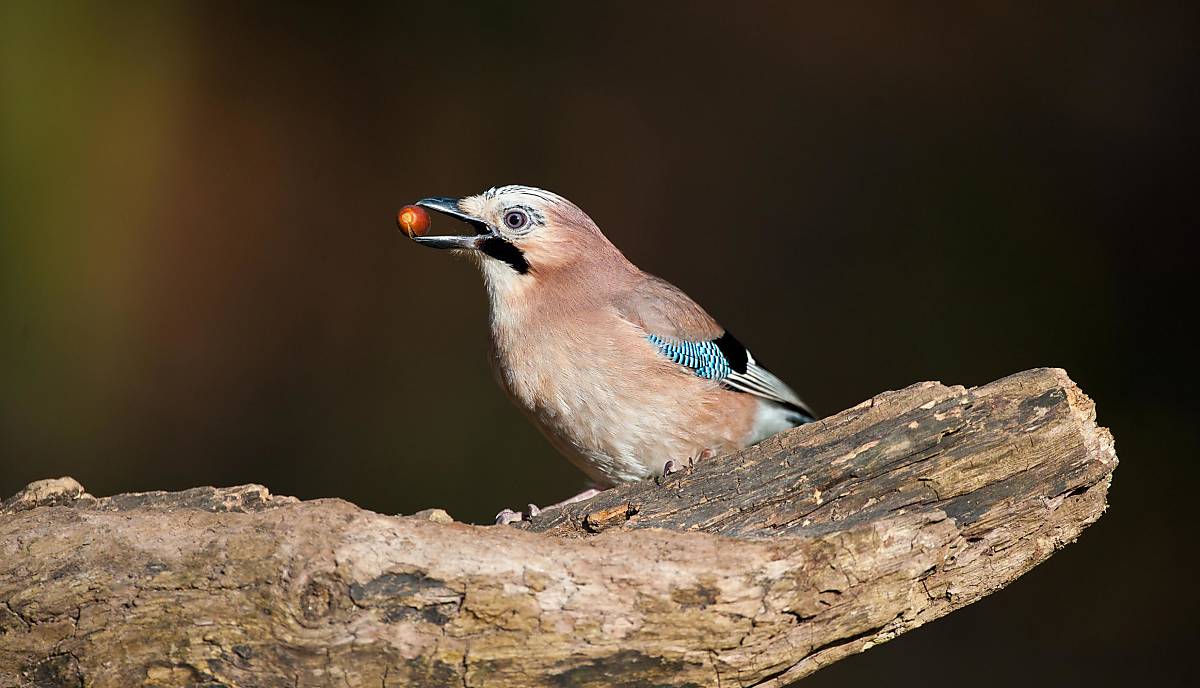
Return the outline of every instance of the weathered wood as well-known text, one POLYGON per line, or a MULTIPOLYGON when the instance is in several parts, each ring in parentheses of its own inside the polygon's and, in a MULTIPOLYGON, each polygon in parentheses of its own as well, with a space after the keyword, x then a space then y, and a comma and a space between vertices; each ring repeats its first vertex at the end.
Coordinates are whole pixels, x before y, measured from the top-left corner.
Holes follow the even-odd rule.
POLYGON ((1060 370, 1024 372, 973 390, 927 383, 892 392, 729 457, 708 460, 660 481, 619 487, 587 502, 553 510, 520 527, 482 527, 453 523, 439 510, 401 518, 370 513, 341 500, 300 501, 271 495, 261 486, 92 497, 70 478, 38 483, 0 505, 0 688, 15 686, 782 686, 844 656, 869 648, 1001 588, 1072 540, 1101 515, 1116 458, 1109 432, 1095 425, 1093 405, 1060 370))

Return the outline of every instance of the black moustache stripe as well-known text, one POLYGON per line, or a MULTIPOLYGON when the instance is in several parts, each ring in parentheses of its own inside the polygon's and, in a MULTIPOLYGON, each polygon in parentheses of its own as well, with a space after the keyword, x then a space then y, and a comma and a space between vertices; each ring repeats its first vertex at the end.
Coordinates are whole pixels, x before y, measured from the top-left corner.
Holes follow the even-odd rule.
POLYGON ((519 274, 526 274, 530 267, 521 250, 505 239, 497 237, 489 237, 480 244, 479 249, 483 253, 506 263, 519 274))

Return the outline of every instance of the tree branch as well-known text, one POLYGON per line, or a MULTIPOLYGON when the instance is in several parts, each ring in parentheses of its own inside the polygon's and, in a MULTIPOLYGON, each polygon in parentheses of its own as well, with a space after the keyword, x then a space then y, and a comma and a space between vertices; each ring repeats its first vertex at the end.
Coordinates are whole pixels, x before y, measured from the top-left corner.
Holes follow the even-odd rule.
POLYGON ((457 524, 438 509, 403 518, 374 514, 340 500, 297 501, 257 486, 91 497, 71 478, 35 483, 0 506, 0 686, 93 686, 782 686, 834 661, 894 637, 1003 587, 1071 541, 1101 514, 1116 458, 1110 434, 1095 424, 1093 404, 1059 369, 1027 371, 970 391, 929 382, 885 394, 823 421, 799 428, 731 456, 711 459, 659 481, 627 485, 512 528, 457 524))

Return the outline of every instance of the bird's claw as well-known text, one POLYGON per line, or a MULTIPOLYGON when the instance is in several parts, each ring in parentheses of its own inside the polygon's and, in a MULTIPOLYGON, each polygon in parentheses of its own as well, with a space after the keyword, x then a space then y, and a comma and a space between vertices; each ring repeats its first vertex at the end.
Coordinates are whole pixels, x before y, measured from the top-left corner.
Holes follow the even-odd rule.
POLYGON ((527 505, 527 509, 523 512, 519 512, 506 508, 501 511, 496 515, 495 522, 496 525, 506 525, 512 523, 531 520, 541 514, 541 509, 532 503, 527 505))
MULTIPOLYGON (((686 467, 690 470, 694 470, 697 463, 704 460, 715 456, 715 452, 710 448, 706 448, 697 455, 688 457, 686 467)), ((683 464, 672 459, 667 461, 663 466, 662 473, 657 480, 660 480, 680 471, 684 468, 683 464)))
POLYGON ((498 525, 505 525, 524 520, 522 514, 507 508, 505 508, 496 515, 495 524, 498 525))

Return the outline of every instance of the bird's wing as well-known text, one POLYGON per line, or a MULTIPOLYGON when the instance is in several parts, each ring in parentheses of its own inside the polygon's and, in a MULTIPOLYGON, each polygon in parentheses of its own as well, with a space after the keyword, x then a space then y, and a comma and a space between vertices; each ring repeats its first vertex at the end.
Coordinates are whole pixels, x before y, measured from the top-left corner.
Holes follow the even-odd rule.
POLYGON ((665 356, 701 377, 716 380, 730 389, 755 395, 794 409, 811 420, 817 417, 791 388, 757 362, 747 348, 721 326, 701 307, 675 286, 657 277, 646 275, 638 285, 621 296, 615 305, 622 316, 645 330, 647 339, 665 356))

